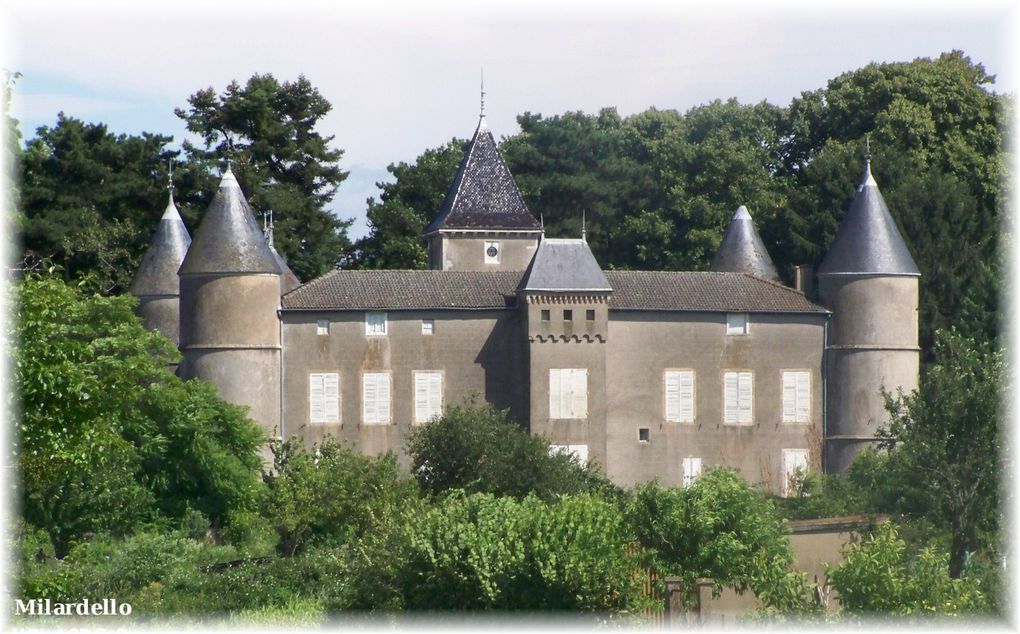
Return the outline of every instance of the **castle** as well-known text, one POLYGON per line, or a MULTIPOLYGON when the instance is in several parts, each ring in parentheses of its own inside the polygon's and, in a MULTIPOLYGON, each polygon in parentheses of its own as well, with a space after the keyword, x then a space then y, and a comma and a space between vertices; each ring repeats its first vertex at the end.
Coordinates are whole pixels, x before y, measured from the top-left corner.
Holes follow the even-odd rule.
POLYGON ((447 196, 426 232, 430 270, 336 270, 302 285, 260 229, 229 167, 191 241, 171 198, 131 287, 146 325, 178 343, 183 358, 178 373, 214 382, 223 398, 246 407, 271 436, 298 437, 310 445, 331 434, 372 455, 393 450, 407 466, 403 448, 410 430, 475 395, 510 413, 524 428, 548 438, 553 448, 599 464, 610 479, 624 486, 656 478, 667 484, 686 486, 709 466, 725 465, 778 494, 787 494, 791 474, 800 469, 842 472, 886 419, 880 388, 913 390, 918 383, 918 272, 868 167, 852 203, 817 271, 799 267, 794 288, 783 286, 745 207, 738 208, 708 272, 602 271, 584 239, 550 239, 526 205, 482 116, 447 196))

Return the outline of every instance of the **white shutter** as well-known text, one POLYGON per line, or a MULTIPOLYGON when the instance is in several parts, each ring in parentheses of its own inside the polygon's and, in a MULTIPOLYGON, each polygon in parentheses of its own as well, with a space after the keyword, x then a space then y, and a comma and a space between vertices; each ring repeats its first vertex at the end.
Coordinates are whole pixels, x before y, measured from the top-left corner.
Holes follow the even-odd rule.
POLYGON ((390 422, 390 373, 365 373, 363 377, 363 424, 386 424, 390 422))
POLYGON ((323 403, 324 417, 323 422, 331 423, 335 423, 339 422, 339 377, 338 373, 328 373, 323 375, 323 403))
POLYGON ((724 375, 724 423, 734 423, 738 422, 738 373, 732 372, 726 372, 724 375))
POLYGON ((562 391, 562 378, 563 370, 555 369, 549 369, 549 419, 555 419, 562 418, 562 402, 563 398, 562 391))
POLYGON ((805 473, 808 468, 808 453, 806 449, 784 449, 782 454, 784 479, 781 485, 781 493, 783 497, 788 497, 792 492, 790 485, 792 479, 796 474, 798 469, 805 473))
POLYGON ((810 372, 799 372, 797 378, 796 418, 798 422, 809 422, 810 418, 810 372))
POLYGON ((682 420, 681 413, 681 402, 680 372, 672 371, 665 371, 664 376, 665 406, 665 419, 669 422, 679 422, 682 420))
POLYGON ((751 372, 743 372, 739 374, 738 398, 739 402, 739 409, 738 422, 743 423, 752 423, 752 405, 753 399, 752 376, 751 372))
POLYGON ((701 474, 701 459, 696 457, 689 457, 684 459, 683 464, 683 478, 682 483, 683 487, 689 487, 701 474))
POLYGON ((442 411, 442 372, 414 372, 415 405, 415 423, 423 423, 441 415, 442 411))
POLYGON ((390 415, 390 373, 378 374, 378 384, 377 409, 379 416, 378 423, 389 423, 391 418, 390 415))
POLYGON ((791 372, 782 372, 782 422, 795 422, 797 419, 797 373, 791 372))
POLYGON ((309 400, 310 422, 315 423, 320 423, 325 422, 324 405, 324 374, 312 373, 309 376, 309 400))
POLYGON ((376 375, 370 374, 363 374, 363 424, 371 424, 376 422, 378 415, 376 403, 377 399, 377 388, 375 378, 376 375))
POLYGON ((694 422, 694 371, 684 371, 679 373, 679 418, 680 422, 694 422))
POLYGON ((576 369, 571 371, 572 378, 570 412, 570 418, 581 419, 587 418, 587 369, 576 369))
POLYGON ((443 375, 439 372, 435 372, 430 375, 429 382, 429 418, 437 417, 442 415, 442 408, 443 396, 442 381, 443 375))

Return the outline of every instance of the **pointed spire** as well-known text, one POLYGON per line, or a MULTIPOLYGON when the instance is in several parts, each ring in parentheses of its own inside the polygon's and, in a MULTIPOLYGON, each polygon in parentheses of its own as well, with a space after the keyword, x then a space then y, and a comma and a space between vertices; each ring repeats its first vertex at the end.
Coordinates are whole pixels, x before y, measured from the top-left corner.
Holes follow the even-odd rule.
POLYGON ((168 203, 153 234, 148 247, 130 286, 130 292, 138 297, 153 296, 179 296, 179 283, 177 272, 186 256, 192 241, 175 204, 171 192, 168 196, 168 203))
POLYGON ((890 213, 871 171, 870 160, 866 160, 864 174, 849 209, 844 217, 828 250, 817 270, 819 275, 842 274, 878 274, 916 276, 920 273, 890 213))
POLYGON ((719 247, 713 259, 710 270, 720 272, 736 272, 748 274, 771 281, 779 281, 779 277, 772 261, 755 227, 750 214, 746 207, 741 205, 736 211, 725 232, 719 247))
POLYGON ((223 174, 217 191, 196 232, 193 243, 179 270, 180 275, 206 273, 259 273, 280 274, 280 270, 237 182, 229 166, 223 174))

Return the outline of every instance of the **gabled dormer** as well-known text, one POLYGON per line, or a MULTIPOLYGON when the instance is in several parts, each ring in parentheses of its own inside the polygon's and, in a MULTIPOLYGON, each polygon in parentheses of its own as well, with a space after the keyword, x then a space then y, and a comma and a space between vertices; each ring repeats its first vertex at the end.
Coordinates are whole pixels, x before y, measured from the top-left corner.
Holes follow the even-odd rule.
POLYGON ((543 232, 540 224, 528 209, 488 127, 483 113, 454 180, 436 217, 425 230, 429 253, 429 268, 436 270, 484 271, 501 270, 524 271, 530 263, 543 232))

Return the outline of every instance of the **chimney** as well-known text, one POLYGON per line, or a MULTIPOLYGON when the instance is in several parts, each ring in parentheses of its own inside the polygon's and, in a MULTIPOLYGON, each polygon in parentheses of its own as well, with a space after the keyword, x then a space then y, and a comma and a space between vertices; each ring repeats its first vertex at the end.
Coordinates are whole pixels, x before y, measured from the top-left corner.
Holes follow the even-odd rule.
POLYGON ((815 299, 814 276, 814 270, 813 266, 807 265, 794 265, 794 288, 799 291, 803 292, 808 299, 815 299))

